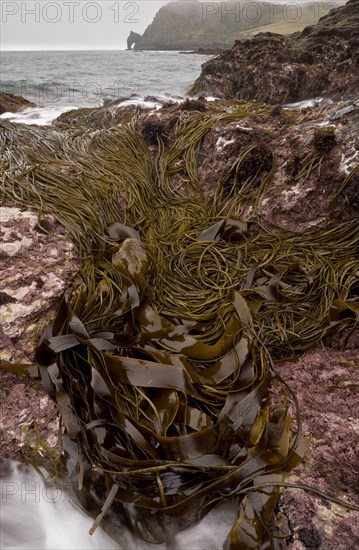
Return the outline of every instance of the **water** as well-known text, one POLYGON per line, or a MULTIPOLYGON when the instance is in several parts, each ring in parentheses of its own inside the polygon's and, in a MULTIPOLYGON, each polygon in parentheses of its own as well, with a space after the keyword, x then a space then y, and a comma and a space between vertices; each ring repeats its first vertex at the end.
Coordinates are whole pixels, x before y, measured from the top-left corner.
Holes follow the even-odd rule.
POLYGON ((36 111, 28 110, 16 116, 2 115, 2 117, 21 122, 39 124, 48 122, 62 112, 71 108, 102 105, 104 98, 117 99, 135 94, 142 99, 151 96, 173 98, 183 97, 200 73, 201 65, 211 56, 173 52, 125 51, 53 51, 1 52, 1 91, 23 96, 40 107, 36 111))
POLYGON ((53 483, 46 485, 43 480, 33 468, 0 458, 0 549, 5 550, 90 550, 94 549, 111 550, 220 550, 235 518, 236 512, 235 505, 231 502, 221 504, 210 512, 200 523, 176 535, 171 545, 151 545, 132 535, 125 525, 111 538, 100 526, 91 537, 88 532, 94 520, 77 506, 74 497, 53 483))
POLYGON ((114 541, 101 529, 96 531, 91 538, 87 531, 91 525, 91 518, 75 506, 75 501, 52 485, 46 488, 40 476, 31 467, 22 467, 18 464, 7 461, 0 463, 1 506, 0 511, 0 547, 5 550, 35 549, 34 550, 47 548, 53 550, 83 550, 87 548, 99 549, 104 548, 109 550, 117 547, 114 541))

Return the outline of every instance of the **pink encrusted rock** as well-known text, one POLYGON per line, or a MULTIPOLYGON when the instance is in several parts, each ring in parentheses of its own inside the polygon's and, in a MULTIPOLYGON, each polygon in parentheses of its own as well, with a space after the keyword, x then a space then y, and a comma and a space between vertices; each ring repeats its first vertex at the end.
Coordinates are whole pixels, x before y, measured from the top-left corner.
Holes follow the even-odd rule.
POLYGON ((0 334, 1 362, 30 363, 34 361, 34 349, 39 337, 55 308, 69 280, 77 271, 79 266, 77 252, 64 228, 57 223, 53 217, 47 216, 40 221, 35 211, 11 206, 2 206, 0 210, 0 231, 2 243, 0 252, 3 267, 0 273, 1 288, 0 297, 0 313, 1 323, 0 334))
MULTIPOLYGON (((0 353, 1 363, 21 363, 30 365, 34 363, 34 350, 43 330, 50 319, 69 280, 77 271, 79 266, 77 252, 64 228, 49 215, 40 220, 36 212, 28 209, 10 206, 1 206, 0 210, 1 258, 2 268, 0 272, 0 353)), ((35 420, 41 428, 54 410, 55 406, 45 392, 40 381, 12 374, 0 369, 0 455, 8 458, 24 460, 24 447, 29 427, 35 420)), ((51 447, 55 444, 57 439, 58 421, 56 418, 48 423, 42 435, 51 447)))
POLYGON ((0 424, 0 456, 22 461, 26 460, 29 444, 35 445, 36 441, 36 433, 33 428, 35 420, 41 432, 41 436, 51 448, 57 445, 59 422, 55 404, 45 392, 40 381, 11 374, 0 370, 0 405, 1 409, 0 424))
MULTIPOLYGON (((357 139, 359 124, 359 105, 352 110, 350 117, 340 115, 341 109, 334 105, 329 105, 323 108, 309 108, 301 110, 282 110, 274 114, 250 115, 238 121, 226 123, 222 121, 214 126, 206 135, 201 145, 198 161, 198 172, 199 184, 208 198, 212 196, 217 181, 227 173, 237 158, 251 147, 256 147, 243 165, 243 170, 249 169, 253 174, 254 167, 258 167, 259 173, 257 185, 265 179, 272 166, 273 154, 275 159, 274 175, 264 192, 260 204, 260 213, 264 222, 298 232, 323 223, 333 200, 348 174, 345 159, 349 158, 347 151, 352 151, 350 171, 357 166, 359 159, 359 143, 357 139)), ((344 193, 339 198, 337 211, 332 211, 332 217, 341 220, 347 215, 352 216, 359 212, 359 174, 355 173, 350 179, 344 193)), ((252 203, 243 204, 242 220, 252 214, 252 203)), ((233 176, 224 181, 224 185, 232 186, 233 176)))
MULTIPOLYGON (((318 345, 295 362, 277 364, 277 371, 295 393, 299 402, 304 434, 312 434, 312 445, 301 464, 296 468, 290 476, 289 482, 306 485, 352 504, 359 506, 359 404, 358 400, 359 382, 359 331, 357 330, 346 343, 346 349, 338 349, 339 338, 328 340, 327 347, 318 345)), ((359 547, 359 512, 347 509, 303 490, 291 489, 285 492, 281 498, 279 509, 287 518, 286 522, 281 522, 283 535, 287 531, 294 530, 294 536, 287 539, 287 547, 291 550, 311 549, 328 550, 353 550, 359 547)))
MULTIPOLYGON (((337 103, 313 102, 308 106, 300 105, 284 109, 278 106, 258 114, 250 113, 232 122, 222 120, 212 125, 200 144, 198 158, 198 183, 205 197, 210 200, 220 180, 223 187, 231 188, 234 178, 229 171, 241 154, 246 156, 242 165, 242 181, 258 169, 258 177, 252 186, 253 190, 264 181, 275 163, 273 177, 263 192, 259 207, 263 222, 298 232, 320 225, 325 221, 333 200, 339 191, 338 199, 331 210, 331 218, 336 222, 359 214, 359 173, 354 171, 359 162, 359 100, 353 104, 347 101, 337 103), (349 173, 351 174, 343 192, 339 192, 349 173)), ((183 106, 167 104, 159 110, 142 116, 137 120, 137 127, 150 147, 154 158, 157 153, 157 139, 166 142, 182 113, 183 106)), ((220 114, 240 111, 242 106, 219 101, 214 103, 220 114)), ((171 176, 172 188, 182 188, 186 169, 171 176)), ((253 206, 250 200, 242 205, 241 217, 245 222, 253 213, 253 206)), ((201 110, 209 110, 213 103, 201 100, 201 110)), ((181 157, 176 160, 176 167, 184 167, 184 161, 181 157)))

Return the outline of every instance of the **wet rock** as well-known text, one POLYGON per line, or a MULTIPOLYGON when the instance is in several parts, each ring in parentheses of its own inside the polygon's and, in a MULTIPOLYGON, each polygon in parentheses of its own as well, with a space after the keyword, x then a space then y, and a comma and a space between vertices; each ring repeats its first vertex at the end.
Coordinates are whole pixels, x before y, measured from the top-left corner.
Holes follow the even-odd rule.
POLYGON ((251 40, 238 40, 231 50, 227 50, 215 58, 208 61, 202 67, 202 73, 190 90, 191 95, 204 94, 222 98, 253 99, 273 104, 283 104, 321 95, 325 95, 337 98, 358 94, 359 84, 359 0, 350 0, 346 5, 337 9, 320 19, 317 25, 305 28, 302 32, 287 36, 267 32, 259 34, 251 40))
POLYGON ((178 110, 178 106, 171 104, 166 107, 159 112, 152 112, 138 121, 138 128, 140 132, 150 146, 156 146, 160 140, 167 144, 170 135, 174 128, 179 116, 178 110))
POLYGON ((32 108, 37 106, 35 104, 25 99, 24 97, 6 93, 0 91, 0 115, 9 112, 13 113, 28 108, 32 107, 32 108))
MULTIPOLYGON (((333 120, 331 115, 338 110, 338 106, 333 104, 322 108, 318 106, 301 110, 282 109, 258 116, 251 115, 235 122, 221 122, 213 126, 202 141, 198 159, 198 179, 206 197, 211 197, 218 181, 230 168, 238 157, 252 146, 256 147, 247 158, 238 177, 239 182, 245 180, 245 172, 253 174, 256 163, 260 170, 258 175, 261 180, 270 172, 273 154, 276 165, 273 177, 262 196, 260 211, 265 222, 296 231, 300 231, 322 223, 332 205, 332 218, 338 220, 347 215, 359 215, 359 199, 358 194, 359 174, 353 172, 359 161, 359 153, 356 143, 359 127, 359 111, 352 112, 344 124, 338 119, 333 120), (349 172, 351 176, 343 193, 338 193, 349 172)), ((243 208, 242 216, 244 220, 251 215, 251 203, 243 208)), ((233 178, 229 175, 227 180, 223 181, 224 186, 233 186, 233 178)))
POLYGON ((184 102, 180 104, 180 109, 184 111, 198 111, 202 112, 206 111, 207 107, 206 103, 203 98, 199 98, 196 100, 190 100, 188 97, 184 102))
POLYGON ((55 404, 49 397, 42 386, 41 381, 30 378, 26 378, 0 370, 0 406, 1 410, 0 423, 0 456, 17 460, 26 461, 28 457, 30 445, 36 445, 37 440, 34 421, 41 430, 41 435, 50 447, 55 447, 57 443, 59 422, 55 404))

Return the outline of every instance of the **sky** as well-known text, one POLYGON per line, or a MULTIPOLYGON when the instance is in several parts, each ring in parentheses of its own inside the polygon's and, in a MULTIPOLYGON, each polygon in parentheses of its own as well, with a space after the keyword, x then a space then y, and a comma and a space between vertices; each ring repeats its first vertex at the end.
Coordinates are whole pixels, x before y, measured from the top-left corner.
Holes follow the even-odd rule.
POLYGON ((0 6, 1 16, 1 34, 0 43, 2 51, 15 50, 56 50, 61 49, 74 50, 78 49, 107 50, 125 49, 127 45, 126 40, 131 30, 141 34, 152 21, 156 13, 169 0, 96 0, 1 0, 0 6))
MULTIPOLYGON (((108 50, 125 49, 127 37, 131 31, 141 34, 152 21, 159 8, 169 1, 167 0, 27 0, 1 0, 0 7, 0 46, 2 51, 19 50, 108 50)), ((301 4, 304 0, 297 0, 293 3, 289 0, 263 0, 280 4, 301 4)), ((214 9, 223 2, 215 1, 207 1, 208 5, 212 4, 214 9)), ((331 5, 336 3, 329 0, 319 0, 331 5)), ((251 3, 251 0, 241 0, 241 2, 251 3)), ((318 0, 313 0, 313 7, 318 0)), ((338 4, 344 0, 338 0, 338 4)))

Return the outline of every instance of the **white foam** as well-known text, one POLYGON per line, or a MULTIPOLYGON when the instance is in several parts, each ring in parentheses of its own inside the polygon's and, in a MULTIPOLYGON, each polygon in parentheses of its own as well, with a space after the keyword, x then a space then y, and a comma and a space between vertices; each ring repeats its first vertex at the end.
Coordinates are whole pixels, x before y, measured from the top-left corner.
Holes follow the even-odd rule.
POLYGON ((162 104, 159 100, 158 102, 152 101, 145 101, 142 99, 135 98, 131 98, 127 100, 126 100, 119 105, 118 107, 125 107, 129 106, 134 105, 147 109, 152 110, 159 110, 162 106, 162 104))
POLYGON ((8 112, 0 115, 0 119, 4 119, 8 120, 12 122, 20 123, 28 125, 45 125, 49 124, 61 114, 65 112, 74 108, 70 106, 57 106, 55 107, 42 107, 28 108, 22 111, 14 113, 8 112))
MULTIPOLYGON (((8 120, 12 122, 25 124, 28 125, 48 125, 63 113, 72 110, 83 107, 85 106, 71 105, 59 105, 52 107, 42 107, 28 108, 22 111, 14 113, 10 112, 3 113, 0 117, 0 119, 8 120)), ((157 95, 154 101, 145 100, 140 97, 130 97, 118 105, 110 106, 109 109, 117 109, 134 105, 150 110, 158 110, 162 107, 163 103, 170 101, 177 103, 184 101, 184 99, 177 96, 171 96, 167 94, 162 95, 157 95)), ((103 105, 92 105, 93 108, 100 107, 103 105)))
POLYGON ((32 469, 24 471, 12 466, 11 470, 0 478, 1 494, 0 518, 1 522, 0 547, 5 550, 67 550, 118 549, 118 544, 113 540, 100 528, 91 537, 88 533, 93 520, 79 508, 69 494, 59 489, 54 485, 45 486, 40 476, 32 469))
MULTIPOLYGON (((49 106, 43 107, 28 108, 22 111, 14 113, 10 112, 4 113, 0 115, 0 119, 8 120, 12 122, 30 125, 48 125, 64 112, 84 107, 88 107, 88 105, 60 105, 52 107, 49 106)), ((149 110, 158 111, 166 103, 170 102, 179 104, 184 102, 187 99, 195 99, 176 95, 172 95, 168 93, 162 93, 151 97, 151 100, 146 100, 142 97, 129 97, 120 103, 113 105, 109 104, 108 108, 114 110, 123 108, 134 105, 149 110)), ((218 98, 213 97, 209 97, 205 99, 211 103, 218 98)), ((104 105, 90 105, 94 108, 99 107, 104 107, 104 105)), ((109 100, 112 98, 104 98, 109 100)))

